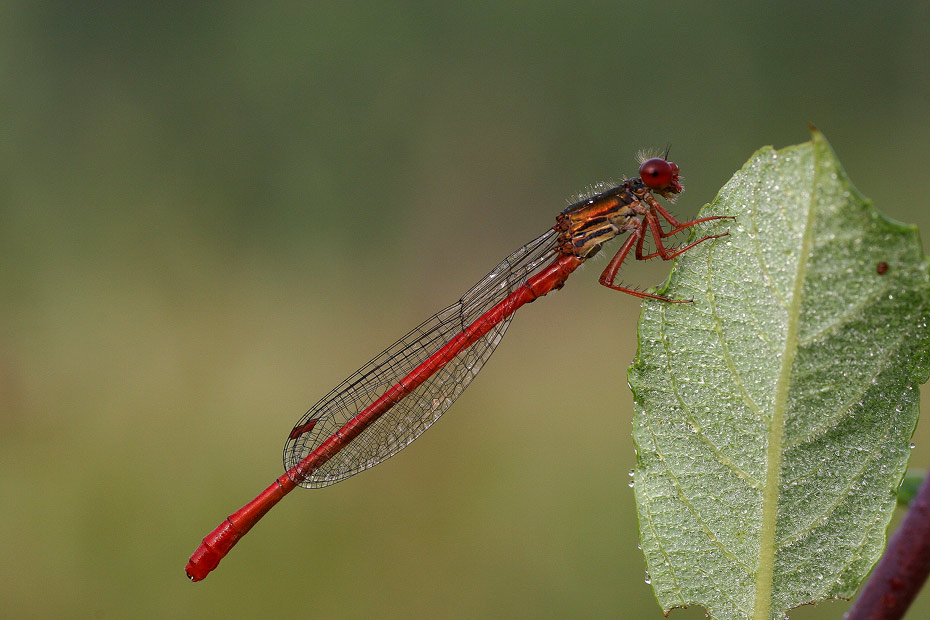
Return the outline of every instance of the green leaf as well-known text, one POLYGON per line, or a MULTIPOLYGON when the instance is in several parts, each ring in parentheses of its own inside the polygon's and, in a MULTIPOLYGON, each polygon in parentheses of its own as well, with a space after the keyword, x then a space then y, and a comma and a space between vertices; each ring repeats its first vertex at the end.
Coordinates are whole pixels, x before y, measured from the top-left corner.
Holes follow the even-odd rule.
POLYGON ((897 493, 897 505, 907 507, 917 494, 920 486, 923 482, 926 473, 923 471, 913 471, 909 470, 905 474, 897 493))
POLYGON ((729 231, 731 235, 700 244, 681 256, 661 294, 694 302, 679 305, 646 299, 639 326, 639 351, 628 375, 635 399, 634 436, 638 452, 634 483, 648 574, 662 610, 699 603, 716 619, 775 619, 801 604, 837 597, 849 598, 881 555, 918 412, 919 386, 930 374, 930 278, 916 229, 884 218, 852 187, 823 136, 814 130, 811 142, 779 150, 761 148, 733 178, 701 215, 734 215, 737 219, 715 221, 695 235, 729 231))

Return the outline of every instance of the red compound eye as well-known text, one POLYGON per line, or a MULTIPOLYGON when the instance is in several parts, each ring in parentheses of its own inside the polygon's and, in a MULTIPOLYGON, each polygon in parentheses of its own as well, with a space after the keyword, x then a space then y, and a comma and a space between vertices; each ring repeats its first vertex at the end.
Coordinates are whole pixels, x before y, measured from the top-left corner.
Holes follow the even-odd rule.
POLYGON ((653 158, 644 162, 641 166, 639 172, 641 178, 646 185, 652 189, 661 190, 673 185, 677 180, 679 170, 677 165, 660 158, 653 158))

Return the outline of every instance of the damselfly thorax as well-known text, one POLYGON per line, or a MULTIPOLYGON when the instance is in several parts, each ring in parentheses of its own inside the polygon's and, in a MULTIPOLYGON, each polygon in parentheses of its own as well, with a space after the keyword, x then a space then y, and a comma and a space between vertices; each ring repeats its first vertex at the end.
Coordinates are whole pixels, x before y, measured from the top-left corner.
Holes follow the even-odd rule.
POLYGON ((560 232, 559 251, 564 254, 572 254, 582 259, 587 259, 596 254, 604 244, 623 232, 642 228, 642 218, 648 214, 648 203, 656 201, 648 188, 639 177, 625 181, 617 186, 571 205, 558 215, 555 229, 560 232))

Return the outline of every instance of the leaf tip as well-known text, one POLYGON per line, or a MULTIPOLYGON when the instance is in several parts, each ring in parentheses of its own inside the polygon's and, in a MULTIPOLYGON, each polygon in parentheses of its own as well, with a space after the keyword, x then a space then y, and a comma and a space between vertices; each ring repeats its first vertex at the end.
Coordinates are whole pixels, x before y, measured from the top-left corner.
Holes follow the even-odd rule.
POLYGON ((815 126, 812 122, 808 121, 807 125, 812 137, 813 141, 817 142, 818 141, 824 141, 825 139, 822 132, 815 126))

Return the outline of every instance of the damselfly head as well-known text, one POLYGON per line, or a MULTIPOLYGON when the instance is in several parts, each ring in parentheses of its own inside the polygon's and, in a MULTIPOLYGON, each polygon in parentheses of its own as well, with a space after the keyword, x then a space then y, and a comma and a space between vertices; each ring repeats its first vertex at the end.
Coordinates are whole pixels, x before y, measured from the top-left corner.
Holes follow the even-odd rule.
POLYGON ((676 164, 665 159, 656 157, 644 161, 640 168, 639 173, 643 183, 653 191, 667 198, 671 198, 684 190, 679 180, 679 168, 676 164))

